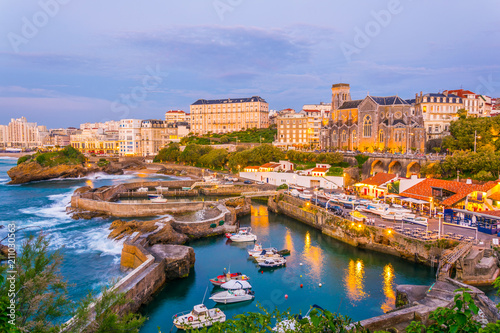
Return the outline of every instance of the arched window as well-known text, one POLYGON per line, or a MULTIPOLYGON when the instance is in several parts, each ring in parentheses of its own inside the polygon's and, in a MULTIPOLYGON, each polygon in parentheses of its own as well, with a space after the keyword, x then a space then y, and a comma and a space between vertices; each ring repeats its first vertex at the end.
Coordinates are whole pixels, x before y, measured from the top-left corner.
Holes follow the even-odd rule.
POLYGON ((367 115, 367 116, 364 117, 363 124, 363 137, 371 137, 372 133, 371 131, 372 129, 372 122, 371 117, 367 115))
POLYGON ((384 134, 383 130, 380 130, 379 132, 379 136, 378 140, 380 143, 384 143, 384 134))
POLYGON ((335 131, 333 131, 333 142, 337 143, 335 142, 337 142, 337 132, 335 131))
POLYGON ((347 135, 345 129, 342 133, 342 142, 347 142, 347 135))
POLYGON ((357 140, 357 133, 355 129, 352 133, 352 141, 354 144, 357 140))

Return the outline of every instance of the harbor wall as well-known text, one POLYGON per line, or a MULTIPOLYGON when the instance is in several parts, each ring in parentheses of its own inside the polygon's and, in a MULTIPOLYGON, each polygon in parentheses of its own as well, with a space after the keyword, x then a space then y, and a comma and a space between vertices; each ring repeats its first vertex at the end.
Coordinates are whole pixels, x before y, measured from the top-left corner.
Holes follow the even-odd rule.
POLYGON ((358 222, 353 222, 337 216, 320 207, 314 206, 309 206, 304 201, 281 192, 278 196, 268 198, 268 205, 272 211, 284 214, 322 231, 322 233, 327 235, 340 241, 357 247, 401 257, 408 260, 432 266, 437 264, 437 260, 441 255, 446 247, 451 247, 455 245, 455 241, 437 242, 422 241, 402 235, 386 229, 375 226, 368 226, 358 222))
POLYGON ((119 203, 86 199, 77 195, 76 195, 71 198, 71 207, 82 210, 102 212, 115 217, 139 217, 161 215, 167 214, 184 213, 198 211, 204 209, 207 205, 214 204, 213 202, 202 202, 196 201, 186 202, 148 203, 119 203))

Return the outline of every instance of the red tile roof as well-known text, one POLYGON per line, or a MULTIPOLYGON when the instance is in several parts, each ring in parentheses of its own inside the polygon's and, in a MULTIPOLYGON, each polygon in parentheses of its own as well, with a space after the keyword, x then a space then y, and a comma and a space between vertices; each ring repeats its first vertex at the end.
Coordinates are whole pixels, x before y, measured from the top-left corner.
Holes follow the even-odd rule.
POLYGON ((326 173, 329 169, 330 168, 314 168, 310 171, 313 172, 324 172, 326 173))
POLYGON ((267 163, 263 165, 262 164, 261 168, 275 168, 281 165, 280 163, 267 163))
POLYGON ((456 89, 458 90, 448 90, 446 91, 447 93, 456 95, 462 98, 465 98, 465 95, 470 95, 470 94, 474 95, 476 94, 468 90, 460 89, 456 89))
POLYGON ((379 186, 384 184, 398 177, 394 174, 384 173, 380 172, 371 177, 368 178, 360 182, 363 184, 379 186))
POLYGON ((469 194, 476 191, 481 191, 485 192, 497 185, 497 182, 493 181, 488 182, 482 185, 472 184, 468 184, 460 182, 429 178, 428 178, 408 189, 400 194, 401 196, 424 200, 429 202, 432 195, 432 187, 442 188, 451 192, 454 194, 442 201, 442 205, 447 206, 451 206, 465 198, 469 194))

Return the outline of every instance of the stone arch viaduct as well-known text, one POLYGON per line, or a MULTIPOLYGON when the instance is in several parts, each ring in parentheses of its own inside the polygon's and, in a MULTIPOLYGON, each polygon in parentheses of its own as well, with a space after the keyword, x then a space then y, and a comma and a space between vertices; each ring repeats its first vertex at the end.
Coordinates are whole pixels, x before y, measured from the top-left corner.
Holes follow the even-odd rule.
MULTIPOLYGON (((376 173, 382 172, 396 174, 402 177, 409 177, 414 174, 420 175, 420 170, 423 165, 429 163, 435 163, 440 161, 443 157, 431 156, 433 157, 425 156, 411 156, 387 154, 385 155, 370 155, 369 159, 363 164, 361 171, 362 179, 368 178, 376 173)), ((357 166, 357 162, 354 156, 345 156, 343 160, 357 166)))

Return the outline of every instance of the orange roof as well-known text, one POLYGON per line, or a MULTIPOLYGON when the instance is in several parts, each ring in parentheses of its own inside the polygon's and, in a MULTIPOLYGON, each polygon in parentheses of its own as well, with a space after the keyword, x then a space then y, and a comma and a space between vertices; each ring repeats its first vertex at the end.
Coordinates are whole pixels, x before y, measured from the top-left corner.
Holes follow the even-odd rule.
POLYGON ((497 182, 493 181, 488 182, 482 185, 472 184, 468 184, 460 182, 429 178, 428 178, 399 194, 402 196, 422 200, 429 201, 432 196, 432 187, 442 188, 455 194, 443 200, 442 204, 446 206, 451 206, 463 199, 469 194, 476 191, 481 191, 485 192, 497 185, 497 182))
POLYGON ((384 184, 398 177, 396 176, 398 175, 385 173, 379 172, 381 173, 378 173, 373 176, 366 179, 361 182, 362 184, 379 186, 384 184))
POLYGON ((181 110, 170 110, 166 112, 169 113, 182 113, 186 114, 186 112, 181 110))
POLYGON ((495 192, 497 193, 493 193, 493 194, 488 196, 488 200, 489 199, 497 201, 500 201, 500 192, 495 192))
POLYGON ((248 166, 243 169, 258 169, 261 167, 257 166, 248 166))
POLYGON ((453 94, 458 96, 462 98, 465 98, 465 95, 474 95, 476 94, 468 90, 460 89, 456 89, 458 90, 447 90, 446 92, 450 93, 448 94, 453 94))
POLYGON ((273 168, 277 167, 281 165, 280 163, 267 163, 259 167, 264 168, 273 168))
POLYGON ((324 172, 326 173, 329 169, 330 168, 314 168, 310 171, 313 172, 324 172))

